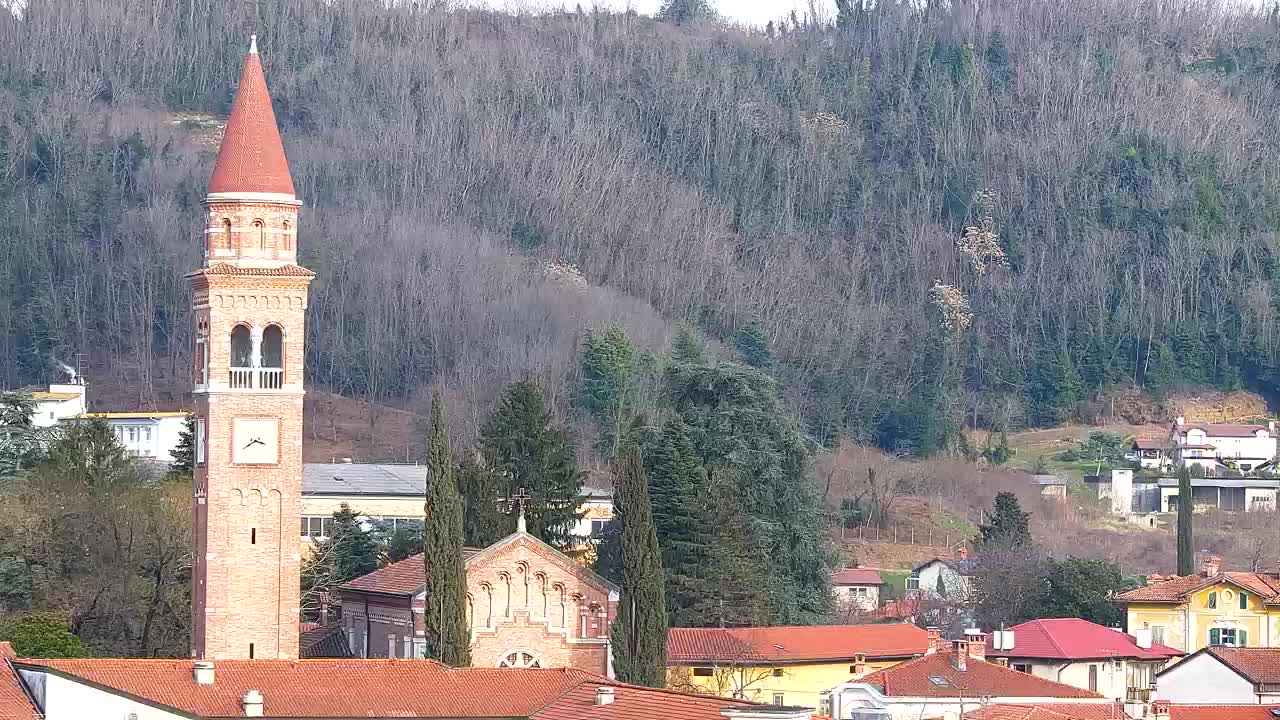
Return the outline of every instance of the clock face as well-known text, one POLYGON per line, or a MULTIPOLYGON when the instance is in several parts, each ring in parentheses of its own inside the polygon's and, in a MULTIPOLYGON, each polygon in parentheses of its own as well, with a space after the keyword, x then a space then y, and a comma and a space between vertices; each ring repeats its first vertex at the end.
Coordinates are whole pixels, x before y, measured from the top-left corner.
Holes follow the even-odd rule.
POLYGON ((233 422, 232 443, 232 463, 237 464, 256 464, 273 465, 278 463, 278 418, 235 418, 233 422))

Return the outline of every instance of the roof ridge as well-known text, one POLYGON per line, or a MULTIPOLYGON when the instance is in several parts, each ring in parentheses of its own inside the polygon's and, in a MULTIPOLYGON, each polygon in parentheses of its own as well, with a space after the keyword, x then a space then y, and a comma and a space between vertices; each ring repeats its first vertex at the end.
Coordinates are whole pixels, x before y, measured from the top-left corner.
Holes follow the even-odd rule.
POLYGON ((1042 619, 1032 620, 1041 631, 1043 635, 1051 646, 1061 655, 1067 655, 1067 651, 1057 642, 1053 635, 1045 625, 1042 619))

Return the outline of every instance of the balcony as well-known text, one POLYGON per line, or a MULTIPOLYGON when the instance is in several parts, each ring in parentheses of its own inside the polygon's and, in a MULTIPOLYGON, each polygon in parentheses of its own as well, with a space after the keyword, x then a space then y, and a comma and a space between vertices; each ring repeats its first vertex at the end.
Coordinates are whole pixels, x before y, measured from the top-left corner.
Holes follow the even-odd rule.
POLYGON ((232 367, 229 372, 229 384, 232 389, 247 389, 278 390, 283 388, 283 368, 272 368, 232 367))
POLYGON ((1141 703, 1145 704, 1150 702, 1154 693, 1154 689, 1149 687, 1128 687, 1126 695, 1126 702, 1131 703, 1141 703))

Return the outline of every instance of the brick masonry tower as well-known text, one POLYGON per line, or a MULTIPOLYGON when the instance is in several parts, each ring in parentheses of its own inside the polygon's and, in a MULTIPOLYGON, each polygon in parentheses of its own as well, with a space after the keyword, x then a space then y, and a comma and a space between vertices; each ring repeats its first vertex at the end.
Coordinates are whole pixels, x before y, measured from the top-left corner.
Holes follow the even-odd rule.
POLYGON ((296 230, 299 209, 254 38, 251 45, 206 196, 205 265, 188 275, 193 290, 195 443, 192 604, 192 656, 210 659, 297 658, 299 638, 299 530, 302 459, 304 324, 308 285, 314 274, 296 264, 296 230))

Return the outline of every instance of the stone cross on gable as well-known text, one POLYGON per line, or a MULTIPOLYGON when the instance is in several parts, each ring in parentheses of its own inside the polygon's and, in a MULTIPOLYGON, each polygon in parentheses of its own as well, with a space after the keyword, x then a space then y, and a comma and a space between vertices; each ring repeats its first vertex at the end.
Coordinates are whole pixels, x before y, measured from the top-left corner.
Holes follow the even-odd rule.
POLYGON ((526 488, 520 487, 514 491, 509 499, 504 503, 507 507, 507 512, 512 512, 516 513, 518 517, 517 524, 517 531, 522 533, 527 532, 525 513, 526 505, 530 496, 526 488))

